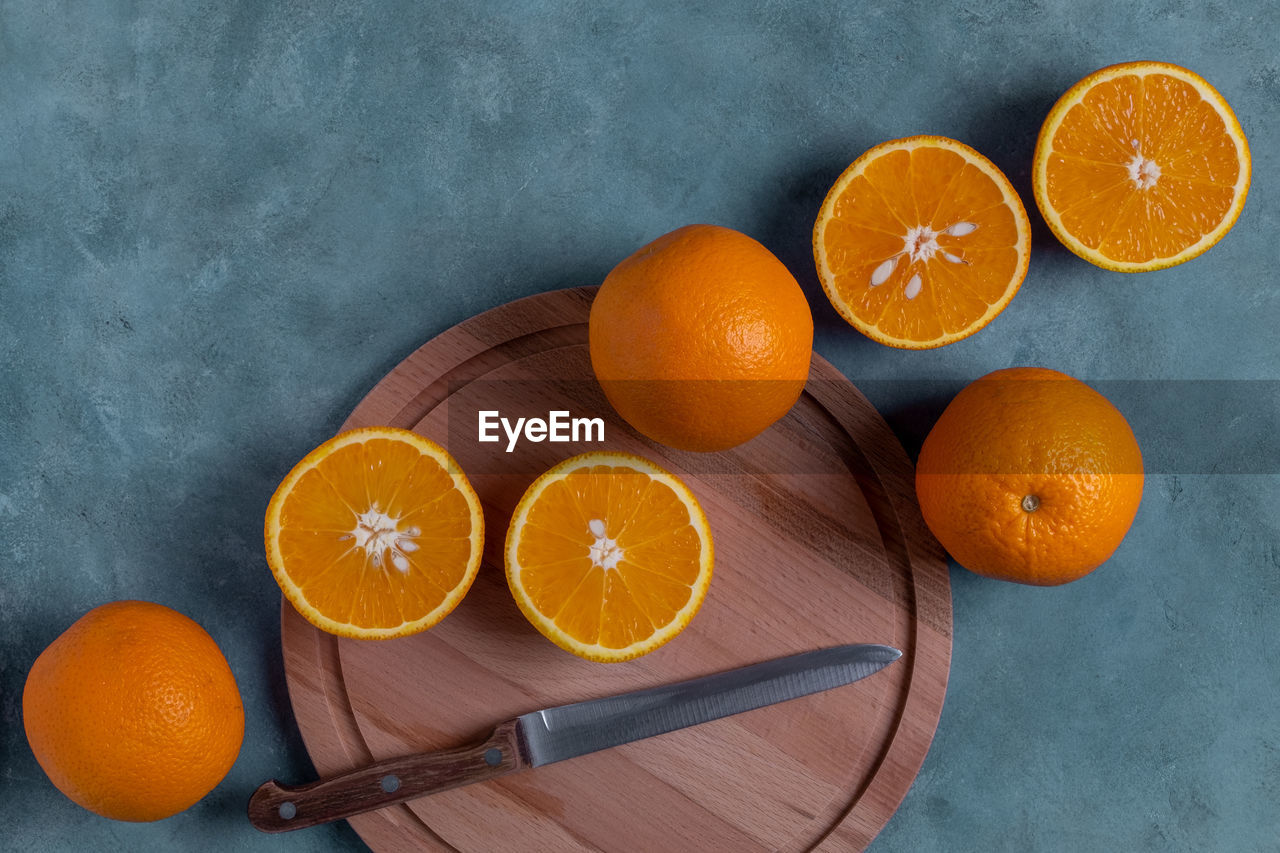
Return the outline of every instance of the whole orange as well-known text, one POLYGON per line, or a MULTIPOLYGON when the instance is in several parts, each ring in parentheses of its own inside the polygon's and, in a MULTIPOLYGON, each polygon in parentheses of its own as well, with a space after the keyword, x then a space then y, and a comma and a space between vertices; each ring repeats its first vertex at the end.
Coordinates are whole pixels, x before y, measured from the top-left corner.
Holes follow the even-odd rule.
POLYGON ((36 758, 55 786, 79 805, 105 817, 130 821, 150 821, 168 817, 193 805, 221 781, 237 757, 243 738, 244 713, 234 677, 216 642, 195 622, 170 608, 145 601, 119 601, 98 606, 81 617, 40 654, 28 675, 23 694, 23 719, 28 741, 36 758))
POLYGON ((1077 379, 1050 369, 1021 367, 995 371, 971 383, 952 400, 926 438, 917 464, 916 487, 922 513, 933 534, 959 564, 981 575, 1029 584, 1057 585, 1083 577, 1110 557, 1129 530, 1141 499, 1144 479, 1141 451, 1127 420, 1103 395, 1077 379))
POLYGON ((793 275, 769 250, 746 234, 727 228, 705 224, 685 226, 654 240, 618 264, 606 278, 593 301, 589 323, 590 354, 594 371, 610 403, 631 426, 655 441, 683 450, 712 451, 727 449, 750 439, 784 416, 796 402, 807 379, 812 351, 813 323, 808 303, 793 275))

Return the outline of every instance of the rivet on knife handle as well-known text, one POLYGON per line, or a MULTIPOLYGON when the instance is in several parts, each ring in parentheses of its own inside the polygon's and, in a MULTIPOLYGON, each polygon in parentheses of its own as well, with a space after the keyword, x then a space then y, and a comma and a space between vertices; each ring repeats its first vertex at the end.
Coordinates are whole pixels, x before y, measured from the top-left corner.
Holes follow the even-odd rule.
POLYGON ((344 774, 300 786, 284 786, 273 780, 262 784, 250 798, 248 809, 250 823, 263 832, 280 832, 304 828, 349 817, 522 769, 526 765, 517 745, 516 720, 499 724, 488 738, 467 746, 385 760, 344 774))

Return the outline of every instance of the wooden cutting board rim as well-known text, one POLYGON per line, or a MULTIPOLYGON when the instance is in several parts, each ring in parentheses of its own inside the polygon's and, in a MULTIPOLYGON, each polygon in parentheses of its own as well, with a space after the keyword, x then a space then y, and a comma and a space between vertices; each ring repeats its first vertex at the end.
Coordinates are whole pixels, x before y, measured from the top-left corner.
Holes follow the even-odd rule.
MULTIPOLYGON (((864 396, 836 369, 815 352, 807 392, 848 431, 838 412, 844 405, 873 412, 878 453, 869 455, 862 442, 854 441, 883 491, 882 504, 901 536, 883 536, 885 549, 910 566, 913 625, 912 642, 897 665, 908 665, 912 673, 893 721, 892 735, 880 746, 880 754, 864 785, 852 794, 849 807, 812 849, 822 851, 860 849, 869 844, 898 807, 918 773, 936 730, 949 674, 952 620, 947 558, 925 526, 915 501, 913 468, 896 437, 864 396), (917 675, 927 668, 936 674, 924 684, 917 675), (847 399, 832 396, 832 386, 838 386, 847 399), (891 763, 900 773, 882 772, 891 763), (911 726, 902 726, 910 710, 911 726)), ((596 287, 579 287, 531 295, 482 312, 427 341, 380 380, 353 410, 341 429, 377 424, 414 428, 423 413, 442 403, 460 383, 473 381, 490 370, 484 354, 497 348, 520 350, 523 339, 536 339, 539 347, 560 338, 568 344, 578 343, 596 287), (451 363, 444 367, 422 357, 440 350, 462 350, 467 357, 448 356, 451 363), (572 316, 576 311, 582 319, 549 325, 541 318, 572 316), (383 402, 389 393, 399 401, 399 411, 389 414, 383 402), (490 326, 511 330, 493 339, 490 326)), ((372 757, 342 683, 338 639, 311 627, 281 598, 282 651, 289 645, 315 665, 315 673, 303 673, 286 663, 285 672, 291 703, 306 747, 319 772, 325 774, 371 762, 372 757), (326 725, 298 712, 299 701, 319 696, 330 711, 326 725)), ((400 838, 406 831, 442 850, 454 850, 404 804, 351 818, 350 824, 371 847, 400 838)))

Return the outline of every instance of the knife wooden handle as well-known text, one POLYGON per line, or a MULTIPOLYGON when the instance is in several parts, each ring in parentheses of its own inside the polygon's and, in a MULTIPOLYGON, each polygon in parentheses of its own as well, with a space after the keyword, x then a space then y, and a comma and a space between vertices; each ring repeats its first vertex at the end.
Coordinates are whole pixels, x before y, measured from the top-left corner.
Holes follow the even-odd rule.
POLYGON ((488 738, 467 746, 388 759, 329 778, 298 786, 284 786, 273 779, 261 785, 249 799, 248 814, 251 825, 264 832, 282 832, 326 823, 505 774, 526 767, 526 762, 518 747, 515 719, 498 725, 488 738))

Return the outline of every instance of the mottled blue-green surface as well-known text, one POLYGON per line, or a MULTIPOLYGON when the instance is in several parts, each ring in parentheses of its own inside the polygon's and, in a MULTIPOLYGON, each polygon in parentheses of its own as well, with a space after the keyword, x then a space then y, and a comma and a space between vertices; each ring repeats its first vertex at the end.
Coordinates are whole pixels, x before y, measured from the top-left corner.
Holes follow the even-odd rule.
POLYGON ((667 229, 707 220, 756 236, 790 266, 811 298, 818 348, 879 404, 912 455, 948 397, 972 377, 1013 364, 1047 365, 1114 389, 1147 452, 1150 476, 1135 527, 1112 560, 1084 581, 1042 590, 984 580, 953 566, 954 658, 942 722, 915 786, 873 846, 876 851, 1274 851, 1280 848, 1280 468, 1275 447, 1280 315, 1277 161, 1280 13, 1273 2, 990 2, 833 5, 809 2, 678 4, 273 2, 7 2, 0 2, 0 823, 3 850, 352 850, 362 845, 346 824, 277 837, 257 834, 243 815, 247 795, 264 778, 304 779, 312 772, 291 715, 279 658, 278 592, 262 557, 261 520, 269 495, 293 462, 334 431, 372 383, 429 337, 482 310, 541 290, 597 283, 620 258, 667 229), (45 779, 21 734, 20 689, 33 658, 87 608, 131 596, 167 603, 200 621, 225 649, 247 703, 245 747, 226 781, 192 810, 154 825, 117 824, 76 808, 45 779), (1204 257, 1167 271, 1131 277, 1096 269, 1057 246, 1030 203, 1029 167, 1038 126, 1060 92, 1095 67, 1143 57, 1195 68, 1234 104, 1255 156, 1251 197, 1234 231, 1204 257), (876 142, 921 131, 958 137, 1002 166, 1033 210, 1034 252, 1023 291, 988 329, 948 348, 918 353, 881 348, 841 323, 819 290, 808 246, 812 220, 828 186, 852 159, 876 142))

